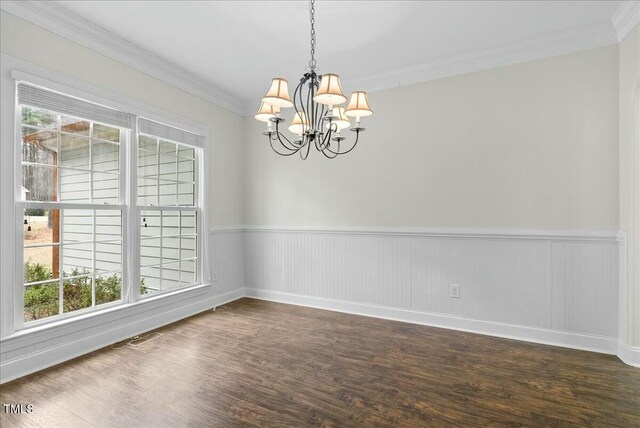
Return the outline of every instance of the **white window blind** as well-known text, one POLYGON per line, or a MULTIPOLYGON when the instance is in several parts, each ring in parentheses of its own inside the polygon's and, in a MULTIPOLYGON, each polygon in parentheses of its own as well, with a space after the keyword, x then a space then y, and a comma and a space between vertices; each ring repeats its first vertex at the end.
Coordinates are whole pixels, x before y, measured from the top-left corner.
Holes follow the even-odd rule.
POLYGON ((19 82, 17 91, 19 104, 87 119, 91 121, 102 123, 119 127, 132 129, 135 122, 135 116, 128 113, 66 95, 60 93, 22 82, 19 82))
POLYGON ((138 128, 140 133, 149 135, 193 146, 200 147, 204 147, 204 136, 193 133, 177 128, 147 119, 141 117, 138 122, 138 128))

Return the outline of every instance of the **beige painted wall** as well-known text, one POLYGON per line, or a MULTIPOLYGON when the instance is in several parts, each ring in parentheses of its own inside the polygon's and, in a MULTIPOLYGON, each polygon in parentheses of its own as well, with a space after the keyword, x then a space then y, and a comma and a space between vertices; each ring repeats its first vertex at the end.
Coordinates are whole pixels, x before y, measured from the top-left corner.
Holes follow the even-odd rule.
POLYGON ((296 158, 282 158, 271 152, 260 122, 246 117, 246 154, 245 223, 251 225, 358 227, 471 227, 582 230, 618 230, 618 46, 602 48, 372 93, 369 100, 376 114, 363 120, 366 130, 358 148, 343 158, 329 161, 313 150, 307 162, 296 158))
POLYGON ((626 312, 622 313, 623 328, 626 319, 627 332, 622 331, 622 339, 630 345, 640 347, 640 26, 636 25, 635 29, 630 32, 620 44, 619 65, 620 69, 619 90, 620 174, 620 229, 627 232, 627 288, 620 291, 627 294, 621 297, 626 312))
POLYGON ((87 82, 180 116, 190 118, 209 127, 211 135, 208 148, 208 160, 210 183, 207 187, 211 208, 210 225, 238 225, 242 220, 242 196, 243 188, 241 136, 243 121, 240 116, 109 58, 3 11, 0 15, 1 23, 0 52, 87 82))

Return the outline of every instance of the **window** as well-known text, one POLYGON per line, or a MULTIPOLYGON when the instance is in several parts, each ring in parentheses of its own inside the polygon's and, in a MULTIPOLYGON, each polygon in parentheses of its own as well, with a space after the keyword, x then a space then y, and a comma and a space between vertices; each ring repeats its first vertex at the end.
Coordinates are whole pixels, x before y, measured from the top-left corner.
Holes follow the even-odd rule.
POLYGON ((204 137, 172 127, 21 82, 18 86, 19 139, 21 179, 16 190, 16 207, 23 231, 19 244, 23 257, 18 258, 23 276, 17 302, 23 326, 87 312, 98 308, 135 301, 146 296, 197 285, 202 282, 200 256, 202 207, 198 196, 199 180, 198 168, 204 137))
POLYGON ((138 168, 137 203, 141 208, 139 216, 141 225, 140 232, 140 276, 144 294, 148 294, 185 287, 197 283, 198 249, 198 213, 196 189, 197 181, 195 150, 189 146, 146 134, 140 134, 138 140, 138 168))

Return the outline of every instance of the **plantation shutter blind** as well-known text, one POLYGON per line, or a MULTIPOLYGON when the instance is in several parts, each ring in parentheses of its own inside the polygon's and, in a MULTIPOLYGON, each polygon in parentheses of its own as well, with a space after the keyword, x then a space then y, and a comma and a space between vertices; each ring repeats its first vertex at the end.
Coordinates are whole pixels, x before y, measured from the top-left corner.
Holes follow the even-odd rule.
POLYGON ((127 128, 132 129, 135 122, 135 116, 125 112, 90 102, 26 83, 20 82, 18 85, 17 95, 19 104, 65 114, 96 122, 123 128, 127 128))
POLYGON ((154 136, 163 139, 198 147, 204 147, 205 137, 200 135, 167 125, 144 118, 140 118, 138 121, 138 129, 140 133, 154 136))

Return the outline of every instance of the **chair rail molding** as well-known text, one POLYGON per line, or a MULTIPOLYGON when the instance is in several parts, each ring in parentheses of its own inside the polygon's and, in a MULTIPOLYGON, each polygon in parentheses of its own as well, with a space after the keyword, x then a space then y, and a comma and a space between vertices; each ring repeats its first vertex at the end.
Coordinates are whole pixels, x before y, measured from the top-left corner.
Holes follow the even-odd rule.
MULTIPOLYGON (((380 236, 386 235, 399 236, 433 237, 471 239, 483 238, 490 239, 544 240, 569 241, 618 242, 622 244, 625 240, 625 233, 620 231, 596 230, 555 230, 521 229, 483 228, 418 228, 396 227, 315 227, 293 226, 267 226, 245 225, 243 226, 232 226, 230 230, 240 230, 248 232, 314 233, 331 234, 345 234, 380 236)), ((213 229, 219 231, 226 230, 226 228, 213 229)))

